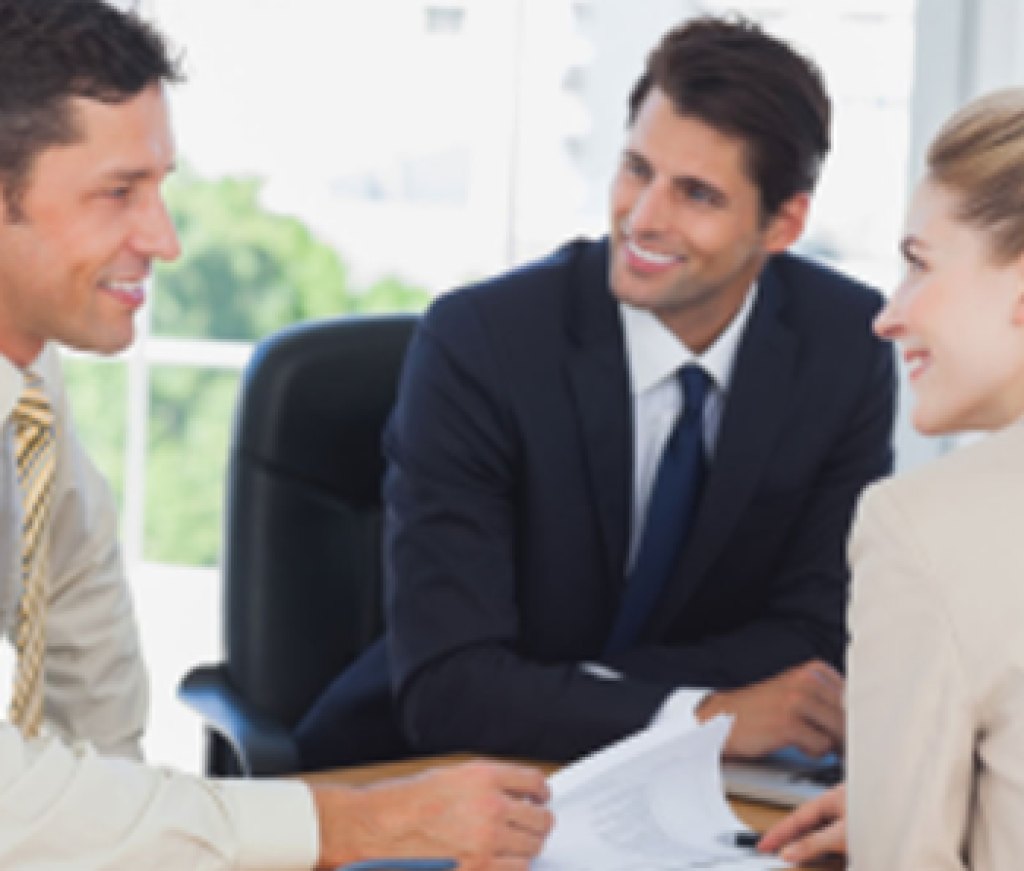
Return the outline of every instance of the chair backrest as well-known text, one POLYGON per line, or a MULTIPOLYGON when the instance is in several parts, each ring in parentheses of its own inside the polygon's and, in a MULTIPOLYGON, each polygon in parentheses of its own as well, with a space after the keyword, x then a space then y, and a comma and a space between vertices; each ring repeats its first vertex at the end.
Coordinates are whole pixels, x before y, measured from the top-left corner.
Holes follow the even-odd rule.
POLYGON ((224 563, 226 665, 233 685, 251 702, 289 727, 294 725, 325 686, 381 633, 381 487, 384 465, 380 444, 382 429, 392 405, 404 353, 416 321, 414 314, 370 317, 347 317, 299 324, 276 333, 259 344, 243 377, 228 470, 224 563))

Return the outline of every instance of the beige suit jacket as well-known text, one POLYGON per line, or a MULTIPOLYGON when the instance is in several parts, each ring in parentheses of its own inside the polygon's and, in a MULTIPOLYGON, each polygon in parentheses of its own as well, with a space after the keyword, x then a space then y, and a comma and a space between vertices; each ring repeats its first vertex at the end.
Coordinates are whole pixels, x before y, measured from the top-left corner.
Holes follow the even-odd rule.
POLYGON ((1024 425, 1018 424, 928 466, 871 487, 860 504, 850 546, 853 573, 848 670, 849 747, 848 752, 851 868, 855 871, 922 871, 971 868, 975 871, 1017 871, 1024 868, 1024 425))

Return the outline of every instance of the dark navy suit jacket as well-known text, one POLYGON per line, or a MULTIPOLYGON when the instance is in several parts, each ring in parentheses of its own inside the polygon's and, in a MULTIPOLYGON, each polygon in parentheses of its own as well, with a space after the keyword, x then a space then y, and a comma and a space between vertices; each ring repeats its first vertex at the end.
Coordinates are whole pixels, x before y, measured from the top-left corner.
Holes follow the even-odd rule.
MULTIPOLYGON (((788 253, 771 258, 759 279, 758 296, 740 344, 715 449, 692 536, 649 624, 635 648, 608 660, 601 655, 622 596, 629 538, 632 484, 632 409, 618 306, 607 284, 607 242, 576 241, 538 263, 438 299, 426 314, 408 351, 398 400, 386 433, 385 531, 387 655, 376 649, 370 659, 389 666, 401 729, 417 752, 468 750, 532 758, 571 759, 646 725, 671 690, 681 686, 724 688, 749 684, 816 656, 841 666, 848 576, 843 549, 856 499, 865 484, 890 471, 895 392, 893 354, 869 329, 881 301, 876 291, 788 253), (621 681, 596 678, 579 666, 598 661, 623 673, 621 681)), ((321 764, 338 724, 315 716, 304 728, 321 764)))

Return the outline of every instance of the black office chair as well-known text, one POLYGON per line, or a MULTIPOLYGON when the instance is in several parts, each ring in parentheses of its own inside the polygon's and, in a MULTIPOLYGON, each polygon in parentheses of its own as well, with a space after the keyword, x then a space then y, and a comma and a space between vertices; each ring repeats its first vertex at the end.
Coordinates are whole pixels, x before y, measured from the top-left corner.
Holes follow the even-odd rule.
POLYGON ((299 771, 301 762, 290 731, 325 686, 380 634, 382 428, 392 405, 403 355, 417 318, 413 314, 366 317, 348 317, 304 323, 281 331, 259 343, 242 379, 227 480, 224 553, 224 663, 192 669, 179 686, 179 697, 204 717, 208 733, 206 769, 210 775, 269 776, 299 771))

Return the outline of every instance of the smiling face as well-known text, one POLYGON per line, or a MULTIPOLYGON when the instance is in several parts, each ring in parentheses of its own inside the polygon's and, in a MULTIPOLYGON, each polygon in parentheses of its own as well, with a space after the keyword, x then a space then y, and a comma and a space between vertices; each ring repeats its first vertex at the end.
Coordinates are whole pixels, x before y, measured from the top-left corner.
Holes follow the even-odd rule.
POLYGON ((649 92, 635 117, 611 191, 610 285, 619 301, 651 311, 694 352, 704 351, 734 317, 769 254, 786 249, 800 235, 805 218, 809 198, 801 193, 782 205, 776 214, 763 219, 758 190, 747 171, 745 144, 692 117, 678 115, 666 94, 656 87, 649 92))
POLYGON ((155 83, 124 103, 108 104, 80 97, 70 100, 81 136, 74 144, 49 147, 36 156, 16 215, 0 197, 0 352, 21 367, 35 359, 45 342, 52 340, 74 348, 109 353, 124 349, 134 336, 133 316, 144 301, 144 284, 155 258, 174 259, 179 253, 177 238, 163 201, 159 186, 174 164, 174 151, 163 89, 155 83))
POLYGON ((1020 256, 1003 265, 992 256, 990 241, 985 232, 956 219, 957 198, 948 190, 927 178, 917 189, 910 205, 901 249, 906 263, 906 276, 876 320, 875 333, 899 344, 915 398, 912 416, 915 428, 926 435, 1002 427, 1024 415, 1024 260, 1020 256))

